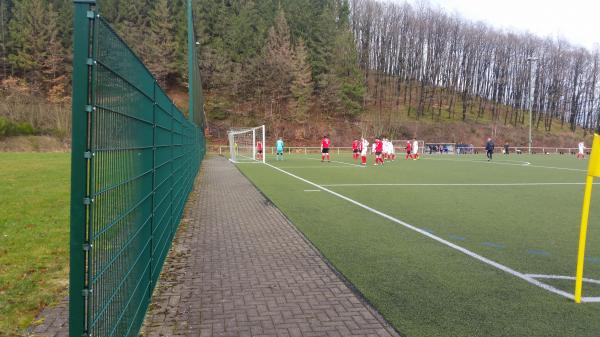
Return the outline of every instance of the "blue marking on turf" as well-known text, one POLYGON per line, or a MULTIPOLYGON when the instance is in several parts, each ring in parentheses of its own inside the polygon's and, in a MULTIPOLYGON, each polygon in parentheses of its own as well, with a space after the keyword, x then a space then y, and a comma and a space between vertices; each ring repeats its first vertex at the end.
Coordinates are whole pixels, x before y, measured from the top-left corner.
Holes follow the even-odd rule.
POLYGON ((592 263, 600 263, 600 258, 588 257, 584 258, 587 260, 585 261, 588 261, 592 263))
POLYGON ((505 247, 505 245, 497 243, 489 242, 482 242, 484 243, 480 243, 484 246, 500 249, 506 248, 505 247))
POLYGON ((420 228, 423 230, 431 234, 434 234, 435 232, 434 230, 427 228, 420 228))
POLYGON ((533 249, 529 249, 527 252, 528 254, 533 255, 545 256, 549 256, 552 255, 548 252, 543 250, 533 249))
POLYGON ((465 237, 454 235, 449 235, 449 238, 456 240, 463 241, 467 240, 466 239, 465 237))

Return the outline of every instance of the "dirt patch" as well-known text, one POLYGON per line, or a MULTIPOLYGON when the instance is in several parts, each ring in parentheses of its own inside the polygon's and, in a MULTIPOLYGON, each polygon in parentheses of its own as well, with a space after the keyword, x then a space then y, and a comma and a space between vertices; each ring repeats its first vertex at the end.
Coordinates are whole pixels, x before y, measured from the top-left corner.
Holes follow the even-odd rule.
POLYGON ((47 136, 14 136, 16 137, 11 137, 0 139, 0 152, 65 152, 70 151, 70 142, 62 140, 55 137, 47 136))

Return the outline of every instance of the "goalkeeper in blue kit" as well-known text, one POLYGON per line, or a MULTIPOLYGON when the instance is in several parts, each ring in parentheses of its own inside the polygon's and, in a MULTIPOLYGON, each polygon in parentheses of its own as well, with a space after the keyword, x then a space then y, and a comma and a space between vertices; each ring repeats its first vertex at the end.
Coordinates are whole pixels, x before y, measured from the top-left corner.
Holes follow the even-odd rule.
POLYGON ((283 139, 282 141, 281 136, 276 142, 276 155, 277 160, 283 160, 284 144, 283 139))

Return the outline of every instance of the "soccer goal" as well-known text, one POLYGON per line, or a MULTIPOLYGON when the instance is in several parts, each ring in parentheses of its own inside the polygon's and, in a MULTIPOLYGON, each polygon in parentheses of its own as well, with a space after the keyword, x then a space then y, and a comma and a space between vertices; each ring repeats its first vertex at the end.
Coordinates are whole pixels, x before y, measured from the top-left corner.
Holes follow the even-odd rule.
POLYGON ((237 163, 265 163, 265 125, 251 128, 233 128, 228 131, 228 139, 230 151, 230 161, 237 163))

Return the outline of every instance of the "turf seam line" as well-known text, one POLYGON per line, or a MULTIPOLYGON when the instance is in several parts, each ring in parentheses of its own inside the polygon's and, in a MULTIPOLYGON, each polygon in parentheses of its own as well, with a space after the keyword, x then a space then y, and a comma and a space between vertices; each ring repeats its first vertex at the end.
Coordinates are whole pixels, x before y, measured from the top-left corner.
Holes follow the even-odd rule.
MULTIPOLYGON (((550 292, 561 296, 574 301, 574 295, 541 282, 536 279, 518 271, 482 256, 463 247, 457 245, 433 234, 391 216, 329 189, 279 168, 268 163, 264 164, 274 169, 322 190, 340 198, 380 216, 441 243, 480 261, 523 280, 531 284, 550 292)), ((588 302, 595 301, 594 298, 582 298, 582 302, 588 302)))
POLYGON ((534 186, 557 185, 584 185, 585 183, 574 182, 572 183, 387 183, 345 184, 325 184, 321 186, 332 187, 355 186, 534 186))

